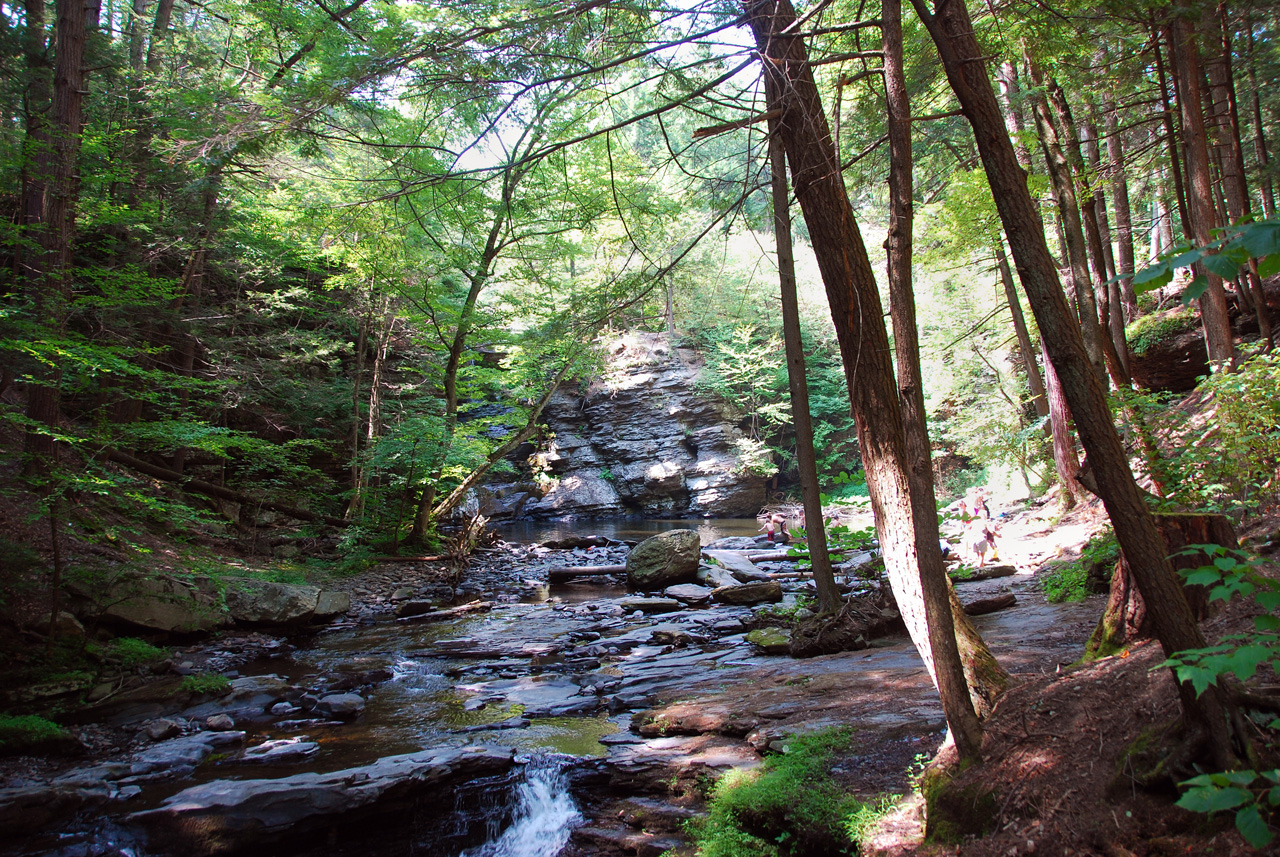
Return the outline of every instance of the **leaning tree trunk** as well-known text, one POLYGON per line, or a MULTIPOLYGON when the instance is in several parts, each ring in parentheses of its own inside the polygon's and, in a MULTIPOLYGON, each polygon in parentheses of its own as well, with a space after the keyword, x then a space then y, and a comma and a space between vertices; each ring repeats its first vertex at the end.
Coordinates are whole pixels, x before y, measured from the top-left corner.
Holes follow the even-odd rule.
MULTIPOLYGON (((1135 584, 1132 569, 1123 554, 1113 572, 1107 606, 1086 646, 1086 659, 1104 657, 1135 641, 1150 638, 1155 630, 1146 601, 1135 584)), ((1190 545, 1212 544, 1233 547, 1237 545, 1237 537, 1229 519, 1221 515, 1186 513, 1160 513, 1155 518, 1173 567, 1178 570, 1197 568, 1212 562, 1206 554, 1175 555, 1190 545)), ((1201 586, 1184 586, 1184 594, 1197 620, 1207 618, 1209 610, 1208 590, 1201 586)))
MULTIPOLYGON (((800 481, 805 518, 805 538, 818 595, 818 611, 823 614, 834 614, 841 608, 842 598, 836 583, 827 543, 817 471, 813 426, 811 417, 800 323, 791 229, 790 204, 784 146, 776 117, 769 120, 769 147, 772 199, 786 359, 800 481)), ((766 79, 769 111, 779 110, 781 101, 772 79, 766 79)))
POLYGON ((838 158, 801 36, 785 32, 797 22, 790 0, 746 0, 743 7, 764 60, 764 73, 775 76, 785 101, 780 126, 798 199, 808 227, 826 290, 847 379, 872 506, 890 580, 911 637, 935 681, 958 752, 965 758, 977 758, 983 733, 971 703, 957 647, 939 541, 922 539, 916 526, 921 510, 910 490, 899 403, 887 334, 875 277, 843 183, 838 158))
MULTIPOLYGON (((920 361, 915 302, 912 285, 913 197, 910 102, 905 78, 900 0, 884 0, 882 7, 883 57, 890 156, 889 184, 890 212, 887 242, 887 272, 897 368, 897 382, 902 415, 908 479, 913 503, 917 508, 916 539, 939 542, 938 519, 920 361)), ((949 601, 971 702, 981 718, 991 713, 996 696, 1008 685, 1008 677, 965 614, 961 604, 949 586, 949 601)))
MULTIPOLYGON (((1091 365, 1060 286, 1039 218, 1005 128, 968 11, 962 0, 937 0, 932 15, 923 0, 912 0, 937 48, 950 83, 972 128, 1021 279, 1070 405, 1102 499, 1146 603, 1155 631, 1166 653, 1204 647, 1204 639, 1164 552, 1164 542, 1130 470, 1127 457, 1111 418, 1105 390, 1091 365)), ((1186 726, 1203 743, 1209 763, 1224 771, 1233 763, 1233 732, 1228 701, 1219 689, 1211 688, 1198 696, 1189 681, 1178 685, 1186 726)))

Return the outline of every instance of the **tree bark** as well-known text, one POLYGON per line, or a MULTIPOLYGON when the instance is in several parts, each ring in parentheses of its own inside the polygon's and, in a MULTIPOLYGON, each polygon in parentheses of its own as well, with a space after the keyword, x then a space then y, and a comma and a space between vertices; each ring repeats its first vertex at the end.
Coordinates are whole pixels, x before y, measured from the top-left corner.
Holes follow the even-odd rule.
POLYGON ((914 498, 910 490, 898 396, 876 280, 843 183, 838 158, 801 37, 783 33, 797 21, 789 0, 745 0, 744 8, 768 75, 775 76, 785 101, 780 126, 796 190, 822 274, 845 369, 872 506, 889 577, 909 632, 936 684, 958 752, 964 758, 977 758, 981 743, 981 727, 972 705, 958 651, 939 541, 919 543, 914 519, 923 513, 925 498, 914 498))
POLYGON ((1274 191, 1274 186, 1269 167, 1269 155, 1262 116, 1256 66, 1256 56, 1253 31, 1249 27, 1248 34, 1249 77, 1254 125, 1255 130, 1254 139, 1255 156, 1258 164, 1261 207, 1266 218, 1276 217, 1277 208, 1274 191))
MULTIPOLYGON (((1169 159, 1175 202, 1184 236, 1189 239, 1193 233, 1189 214, 1181 160, 1178 147, 1173 107, 1170 100, 1169 89, 1158 32, 1153 25, 1152 35, 1160 97, 1162 106, 1161 116, 1169 159)), ((1170 211, 1169 218, 1170 222, 1169 237, 1172 246, 1172 219, 1170 211)))
MULTIPOLYGON (((1051 415, 1044 383, 1036 358, 1037 351, 1032 343, 1002 240, 998 240, 994 248, 999 272, 1016 335, 1032 401, 1038 416, 1042 419, 1051 415)), ((1051 433, 1052 427, 1047 425, 1045 433, 1051 433)))
MULTIPOLYGON (((1122 556, 1112 573, 1108 604, 1086 646, 1086 658, 1106 657, 1132 641, 1150 638, 1154 630, 1147 604, 1134 584, 1133 576, 1126 558, 1122 556)), ((1237 546, 1237 538, 1229 519, 1219 514, 1157 514, 1156 521, 1174 569, 1194 569, 1211 562, 1204 554, 1173 556, 1191 545, 1213 544, 1231 547, 1237 546)), ((1208 591, 1204 586, 1183 586, 1183 592, 1197 620, 1202 620, 1209 615, 1208 591)))
MULTIPOLYGON (((1225 19, 1225 4, 1220 4, 1216 14, 1207 13, 1201 21, 1208 55, 1205 65, 1211 92, 1211 115, 1208 123, 1222 168, 1221 175, 1229 223, 1240 223, 1250 218, 1252 211, 1245 173, 1245 167, 1232 65, 1232 42, 1229 28, 1225 19)), ((1259 326, 1260 336, 1271 346, 1275 345, 1270 316, 1255 260, 1250 260, 1244 272, 1244 287, 1259 326)))
POLYGON ((1048 355, 1048 348, 1042 336, 1041 347, 1044 354, 1045 375, 1052 433, 1053 456, 1060 487, 1060 508, 1064 512, 1074 508, 1080 500, 1081 488, 1078 479, 1080 464, 1070 426, 1070 416, 1069 407, 1056 371, 1048 355))
MULTIPOLYGON (((901 407, 908 481, 915 513, 916 541, 940 543, 940 537, 920 361, 916 311, 912 281, 912 252, 914 217, 913 194, 913 162, 911 142, 911 110, 904 66, 900 0, 884 0, 882 7, 883 59, 890 155, 889 179, 890 213, 886 243, 890 309, 897 366, 898 395, 901 407)), ((948 600, 971 703, 979 717, 986 717, 993 708, 995 697, 1007 686, 1008 677, 974 627, 948 582, 948 600)))
MULTIPOLYGON (((1065 145, 1065 129, 1060 128, 1046 95, 1038 94, 1032 100, 1046 166, 1055 191, 1060 222, 1063 230, 1076 307, 1077 321, 1090 362, 1101 380, 1106 379, 1104 338, 1100 323, 1097 303, 1088 268, 1087 252, 1079 204, 1065 145)), ((1029 59, 1032 83, 1039 89, 1045 88, 1045 81, 1029 59)))
MULTIPOLYGON (((1035 208, 1008 137, 966 6, 959 0, 937 0, 933 15, 922 0, 912 0, 937 48, 950 83, 972 127, 1020 277, 1067 398, 1099 488, 1099 492, 1150 611, 1157 634, 1166 653, 1203 647, 1204 640, 1164 552, 1164 543, 1128 466, 1128 459, 1111 418, 1105 391, 1090 363, 1058 281, 1035 208)), ((1226 697, 1213 687, 1198 697, 1189 682, 1178 684, 1186 725, 1203 740, 1209 762, 1225 771, 1233 762, 1232 731, 1226 697)))
MULTIPOLYGON (((818 595, 818 613, 837 613, 843 601, 836 583, 827 543, 818 477, 799 313, 791 229, 790 202, 786 171, 785 149, 776 117, 769 120, 769 147, 773 216, 780 286, 784 341, 800 483, 805 517, 805 538, 818 595)), ((779 110, 781 101, 772 78, 766 78, 769 111, 779 110)))
MULTIPOLYGON (((1214 211, 1214 197, 1205 124, 1202 107, 1201 66, 1199 51, 1189 28, 1181 16, 1183 9, 1175 7, 1165 26, 1165 34, 1172 54, 1173 68, 1178 84, 1179 108, 1181 116, 1189 182, 1188 206, 1194 243, 1202 247, 1210 243, 1213 229, 1217 226, 1214 211)), ((1197 264, 1195 273, 1206 278, 1208 285, 1199 301, 1202 325, 1211 364, 1234 369, 1235 354, 1225 292, 1221 278, 1197 264)))
POLYGON ((1124 310, 1124 321, 1131 322, 1138 317, 1137 300, 1131 277, 1135 272, 1135 261, 1131 205, 1129 196, 1123 138, 1120 132, 1118 114, 1114 100, 1108 99, 1103 102, 1104 129, 1106 136, 1108 168, 1110 175, 1116 223, 1115 237, 1117 252, 1116 274, 1121 278, 1120 285, 1124 310))
MULTIPOLYGON (((41 239, 43 262, 33 296, 34 316, 50 337, 63 334, 69 311, 73 272, 73 245, 80 186, 78 160, 82 140, 83 104, 86 82, 85 51, 90 29, 96 28, 98 7, 83 0, 58 0, 56 7, 56 54, 51 115, 47 133, 51 159, 41 219, 41 239)), ((25 448, 30 457, 28 473, 45 473, 53 466, 57 453, 54 430, 59 420, 61 371, 56 365, 42 371, 43 377, 30 389, 26 415, 33 422, 47 428, 27 430, 25 448)))

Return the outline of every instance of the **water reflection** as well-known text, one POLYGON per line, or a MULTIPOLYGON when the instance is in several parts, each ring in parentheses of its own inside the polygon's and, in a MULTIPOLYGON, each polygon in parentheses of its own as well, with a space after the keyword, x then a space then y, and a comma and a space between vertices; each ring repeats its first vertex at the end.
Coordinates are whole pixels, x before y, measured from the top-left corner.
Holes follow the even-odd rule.
POLYGON ((693 529, 699 533, 703 546, 722 537, 755 536, 760 533, 760 523, 754 518, 677 519, 625 519, 508 522, 491 527, 504 541, 515 543, 537 543, 574 537, 597 535, 617 540, 638 541, 660 533, 675 529, 693 529))

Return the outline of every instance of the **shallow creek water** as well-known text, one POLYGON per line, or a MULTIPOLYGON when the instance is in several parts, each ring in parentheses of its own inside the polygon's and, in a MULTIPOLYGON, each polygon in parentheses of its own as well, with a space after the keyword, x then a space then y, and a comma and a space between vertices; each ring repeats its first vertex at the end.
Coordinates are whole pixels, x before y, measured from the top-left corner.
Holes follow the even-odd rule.
MULTIPOLYGON (((287 777, 304 771, 324 773, 366 765, 382 758, 427 749, 481 745, 512 747, 521 763, 510 774, 459 788, 453 807, 432 808, 453 818, 457 835, 446 841, 419 837, 395 846, 364 849, 361 856, 400 853, 431 857, 557 857, 584 815, 571 772, 593 759, 614 772, 689 762, 713 771, 757 758, 742 738, 684 732, 645 740, 630 731, 632 714, 659 702, 690 698, 695 719, 721 709, 732 717, 751 718, 768 734, 847 722, 878 732, 893 758, 880 766, 898 770, 940 733, 941 707, 913 649, 903 637, 866 650, 803 660, 761 654, 742 639, 753 608, 725 606, 645 616, 620 607, 626 588, 597 579, 551 589, 513 575, 492 610, 442 623, 400 622, 387 618, 368 624, 337 626, 294 641, 297 649, 242 666, 241 675, 275 675, 300 688, 324 685, 325 677, 386 669, 393 676, 361 691, 367 700, 362 716, 344 725, 293 725, 277 720, 250 726, 249 745, 293 737, 317 743, 318 751, 301 763, 264 765, 236 761, 236 755, 197 768, 194 777, 148 786, 126 811, 149 808, 196 782, 287 777)), ((1039 670, 1045 657, 1075 645, 1088 618, 1039 601, 1008 616, 981 617, 979 624, 1007 666, 1039 670)), ((737 521, 592 522, 505 533, 504 539, 544 540, 591 534, 632 540, 675 527, 698 528, 704 544, 726 535, 756 535, 756 520, 737 521)), ((114 853, 167 857, 167 852, 140 846, 114 853)), ((343 846, 327 853, 333 857, 355 852, 343 846)), ((1012 586, 1020 592, 1030 585, 1026 577, 1012 586)))

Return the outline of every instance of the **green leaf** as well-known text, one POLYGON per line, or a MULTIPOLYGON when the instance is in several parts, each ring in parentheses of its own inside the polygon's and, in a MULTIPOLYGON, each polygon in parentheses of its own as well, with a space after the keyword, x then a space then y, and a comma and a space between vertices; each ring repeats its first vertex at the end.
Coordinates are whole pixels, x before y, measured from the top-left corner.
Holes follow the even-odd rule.
POLYGON ((1135 273, 1132 281, 1135 286, 1151 283, 1158 281, 1158 285, 1149 285, 1146 290, 1165 284, 1171 280, 1173 273, 1173 267, 1167 260, 1149 266, 1135 273))
POLYGON ((1206 586, 1214 584, 1222 579, 1222 574, 1216 568, 1210 567, 1203 567, 1182 573, 1188 585, 1197 585, 1206 586))
POLYGON ((1269 257, 1273 254, 1280 254, 1280 223, 1258 223, 1248 225, 1241 230, 1241 234, 1235 241, 1250 257, 1257 258, 1269 257))
POLYGON ((1206 277, 1202 276, 1195 277, 1184 291, 1181 297, 1181 302, 1185 306, 1200 298, 1208 288, 1209 283, 1206 277))
POLYGON ((1206 268, 1211 272, 1225 279, 1233 279, 1239 271, 1240 263, 1224 254, 1207 254, 1202 257, 1206 268))
POLYGON ((1254 797, 1251 792, 1240 788, 1221 788, 1214 786, 1204 786, 1191 789, 1176 802, 1178 806, 1195 812, 1210 813, 1234 808, 1253 801, 1254 797))
POLYGON ((1275 275, 1280 272, 1280 253, 1273 253, 1259 263, 1259 276, 1264 279, 1275 275))
POLYGON ((1264 847, 1271 842, 1274 837, 1257 806, 1250 806, 1237 812, 1235 821, 1237 829, 1250 845, 1256 848, 1264 847))

